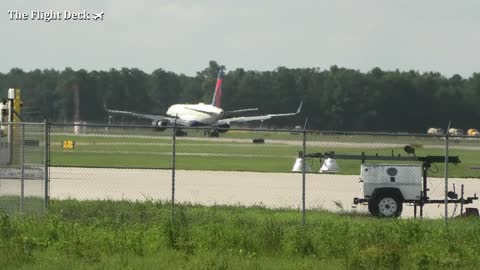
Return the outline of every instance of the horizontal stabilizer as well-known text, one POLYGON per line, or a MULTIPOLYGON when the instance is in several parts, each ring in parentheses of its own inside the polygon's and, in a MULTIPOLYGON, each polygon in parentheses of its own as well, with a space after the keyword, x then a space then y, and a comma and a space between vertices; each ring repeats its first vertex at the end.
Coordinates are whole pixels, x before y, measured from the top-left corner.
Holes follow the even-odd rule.
POLYGON ((260 109, 256 108, 249 108, 245 109, 242 109, 230 111, 225 111, 225 113, 233 114, 237 113, 246 112, 253 111, 257 111, 260 109))

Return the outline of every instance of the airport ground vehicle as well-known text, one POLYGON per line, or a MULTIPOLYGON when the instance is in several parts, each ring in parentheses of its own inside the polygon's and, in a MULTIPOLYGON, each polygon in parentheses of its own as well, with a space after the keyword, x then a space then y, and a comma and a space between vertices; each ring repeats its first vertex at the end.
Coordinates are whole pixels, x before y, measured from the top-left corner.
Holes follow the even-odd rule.
MULTIPOLYGON (((354 204, 367 203, 369 211, 372 215, 382 217, 397 217, 401 215, 404 203, 410 203, 415 207, 414 214, 416 217, 417 211, 417 206, 420 207, 420 216, 423 216, 423 205, 433 203, 438 204, 445 203, 445 199, 432 199, 428 196, 427 175, 428 169, 433 162, 441 162, 444 157, 426 156, 422 166, 414 164, 361 164, 361 187, 364 198, 354 198, 354 204)), ((461 204, 461 213, 463 210, 463 205, 472 203, 477 198, 476 194, 472 197, 464 198, 464 187, 462 186, 460 199, 454 190, 448 192, 448 203, 457 203, 461 204)), ((459 160, 452 156, 454 163, 459 160)))
MULTIPOLYGON (((422 184, 421 181, 421 167, 417 165, 406 165, 370 164, 372 165, 362 164, 360 177, 361 187, 364 198, 363 200, 368 203, 368 208, 370 213, 375 216, 399 216, 403 209, 403 201, 411 201, 420 200, 422 184)), ((361 199, 357 198, 356 202, 360 203, 361 199)))
MULTIPOLYGON (((413 156, 394 156, 366 155, 362 152, 362 155, 347 155, 341 154, 337 155, 333 152, 306 154, 305 158, 318 158, 327 160, 340 159, 361 160, 361 166, 360 181, 363 198, 353 198, 353 204, 367 204, 369 212, 374 216, 383 217, 400 217, 405 203, 411 204, 414 208, 414 216, 417 217, 417 206, 420 210, 419 216, 423 218, 423 205, 428 204, 457 203, 461 205, 461 214, 463 211, 463 205, 469 204, 478 199, 475 193, 473 197, 464 198, 464 188, 462 184, 460 197, 455 191, 449 191, 447 201, 443 198, 439 199, 431 199, 428 194, 428 172, 431 167, 432 163, 441 163, 445 162, 445 156, 428 156, 418 157, 414 155, 415 151, 411 146, 405 146, 404 149, 408 154, 413 154, 413 156), (415 164, 366 164, 367 160, 393 161, 406 162, 421 162, 421 165, 415 164)), ((460 160, 458 156, 448 156, 448 163, 459 164, 460 160)), ((479 213, 475 208, 473 212, 479 213)))
POLYGON ((442 128, 429 128, 427 131, 428 134, 433 135, 440 135, 444 134, 444 132, 442 128))
MULTIPOLYGON (((422 165, 413 165, 397 164, 393 165, 381 164, 369 165, 361 164, 361 182, 363 193, 363 198, 354 198, 354 204, 367 203, 369 212, 374 216, 385 217, 397 217, 401 215, 404 203, 411 203, 414 207, 414 215, 416 218, 417 212, 417 206, 420 207, 420 217, 423 217, 423 206, 426 204, 438 204, 445 203, 445 199, 431 199, 428 195, 428 186, 427 175, 432 163, 440 163, 445 162, 445 156, 433 156, 417 157, 383 157, 387 160, 404 160, 408 159, 422 162, 422 165)), ((449 191, 447 203, 460 203, 463 212, 463 205, 471 203, 478 198, 476 194, 472 197, 464 198, 464 187, 462 186, 460 199, 455 191, 449 191)), ((456 164, 461 162, 457 156, 449 156, 447 162, 456 164)))
POLYGON ((472 128, 468 130, 467 133, 468 136, 480 136, 480 134, 478 130, 474 128, 472 128))
POLYGON ((449 130, 448 128, 448 133, 451 135, 456 136, 460 136, 465 135, 465 133, 463 129, 454 128, 450 128, 449 130))

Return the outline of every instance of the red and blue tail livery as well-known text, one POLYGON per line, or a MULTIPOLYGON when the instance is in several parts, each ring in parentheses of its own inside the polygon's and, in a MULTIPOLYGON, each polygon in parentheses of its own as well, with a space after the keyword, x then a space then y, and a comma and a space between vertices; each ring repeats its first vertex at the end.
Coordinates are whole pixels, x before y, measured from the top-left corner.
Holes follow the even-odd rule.
POLYGON ((222 89, 222 85, 224 74, 224 73, 223 69, 220 69, 217 79, 216 85, 215 87, 215 91, 213 96, 212 103, 211 105, 217 107, 217 108, 221 108, 221 103, 222 89))

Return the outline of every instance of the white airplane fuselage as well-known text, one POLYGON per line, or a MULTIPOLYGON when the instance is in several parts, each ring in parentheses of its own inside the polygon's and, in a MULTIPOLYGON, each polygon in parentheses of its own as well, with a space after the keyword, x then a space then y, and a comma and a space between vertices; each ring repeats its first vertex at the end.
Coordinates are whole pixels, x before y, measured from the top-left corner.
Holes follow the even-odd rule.
POLYGON ((211 125, 215 123, 222 118, 224 113, 223 109, 208 104, 200 103, 198 104, 176 104, 169 107, 166 114, 172 117, 175 117, 190 123, 190 126, 200 126, 211 125))

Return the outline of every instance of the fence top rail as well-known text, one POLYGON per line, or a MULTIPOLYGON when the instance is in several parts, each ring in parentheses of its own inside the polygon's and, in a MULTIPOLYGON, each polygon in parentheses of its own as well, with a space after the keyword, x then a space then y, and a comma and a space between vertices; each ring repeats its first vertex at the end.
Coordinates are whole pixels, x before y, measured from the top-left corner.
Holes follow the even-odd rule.
POLYGON ((41 126, 45 125, 45 122, 1 122, 2 125, 36 125, 41 126))

